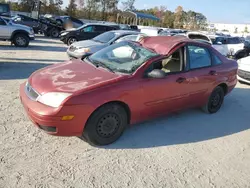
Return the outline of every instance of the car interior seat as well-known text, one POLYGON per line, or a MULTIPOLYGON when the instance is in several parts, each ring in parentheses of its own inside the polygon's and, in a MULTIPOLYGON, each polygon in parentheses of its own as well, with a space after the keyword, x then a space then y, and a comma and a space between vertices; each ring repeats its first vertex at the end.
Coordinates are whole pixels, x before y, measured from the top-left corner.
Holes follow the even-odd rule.
POLYGON ((162 70, 167 73, 170 72, 176 72, 180 71, 180 59, 179 52, 176 52, 166 59, 165 58, 162 62, 162 68, 163 66, 162 70))

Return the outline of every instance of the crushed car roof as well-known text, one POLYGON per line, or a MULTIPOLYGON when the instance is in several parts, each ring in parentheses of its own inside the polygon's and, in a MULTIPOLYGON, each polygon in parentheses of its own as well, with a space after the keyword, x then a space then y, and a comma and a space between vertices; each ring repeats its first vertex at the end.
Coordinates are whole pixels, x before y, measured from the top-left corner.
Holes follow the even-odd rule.
POLYGON ((201 43, 187 38, 183 36, 155 36, 153 37, 144 37, 140 42, 140 43, 143 47, 148 48, 153 50, 157 53, 162 55, 166 55, 176 46, 181 43, 185 43, 189 42, 196 43, 201 43))

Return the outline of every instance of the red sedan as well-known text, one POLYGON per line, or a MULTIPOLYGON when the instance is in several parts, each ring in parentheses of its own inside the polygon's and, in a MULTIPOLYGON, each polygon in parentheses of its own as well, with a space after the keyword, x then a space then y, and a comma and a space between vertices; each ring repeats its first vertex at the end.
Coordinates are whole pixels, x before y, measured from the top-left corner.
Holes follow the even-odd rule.
POLYGON ((237 63, 223 56, 209 45, 182 37, 146 37, 140 43, 124 41, 110 46, 82 60, 80 59, 46 67, 33 73, 26 82, 20 86, 20 97, 27 114, 36 126, 50 134, 61 136, 81 136, 90 143, 96 145, 104 145, 112 143, 119 138, 128 124, 133 124, 151 118, 188 108, 201 107, 208 113, 215 113, 220 109, 225 95, 232 91, 237 82, 237 63))

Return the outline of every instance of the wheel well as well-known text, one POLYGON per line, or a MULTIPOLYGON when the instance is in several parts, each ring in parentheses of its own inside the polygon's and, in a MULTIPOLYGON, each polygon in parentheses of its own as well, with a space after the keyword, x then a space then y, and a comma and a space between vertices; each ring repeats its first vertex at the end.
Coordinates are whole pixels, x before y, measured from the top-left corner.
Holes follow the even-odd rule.
POLYGON ((29 37, 29 34, 25 31, 16 31, 18 32, 14 32, 12 35, 11 40, 13 40, 16 35, 20 34, 27 35, 25 36, 29 37))
POLYGON ((228 91, 228 87, 227 84, 223 83, 219 85, 217 85, 223 88, 224 94, 225 95, 226 95, 228 91))
POLYGON ((116 104, 122 106, 125 110, 128 116, 128 124, 130 124, 131 116, 131 111, 128 105, 125 103, 121 101, 112 101, 110 102, 104 103, 104 104, 100 106, 96 109, 92 113, 90 116, 97 110, 102 107, 109 104, 116 104))

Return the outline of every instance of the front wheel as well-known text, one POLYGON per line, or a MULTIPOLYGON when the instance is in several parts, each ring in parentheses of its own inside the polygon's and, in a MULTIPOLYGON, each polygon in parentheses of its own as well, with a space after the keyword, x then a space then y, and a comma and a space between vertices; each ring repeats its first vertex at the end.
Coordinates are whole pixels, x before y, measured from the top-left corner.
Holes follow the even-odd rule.
POLYGON ((82 136, 84 140, 93 145, 107 145, 112 143, 116 141, 122 134, 128 123, 128 116, 126 111, 122 106, 115 104, 108 104, 101 107, 94 112, 91 116, 86 125, 82 136))
POLYGON ((67 42, 68 46, 69 46, 78 40, 74 37, 70 37, 67 42))
POLYGON ((23 34, 16 34, 13 39, 13 42, 16 47, 27 47, 29 44, 29 37, 27 35, 23 34))
POLYGON ((219 86, 217 86, 213 91, 210 96, 208 100, 206 105, 202 107, 203 111, 210 114, 216 113, 221 107, 223 103, 224 99, 224 95, 225 95, 223 88, 219 86))

